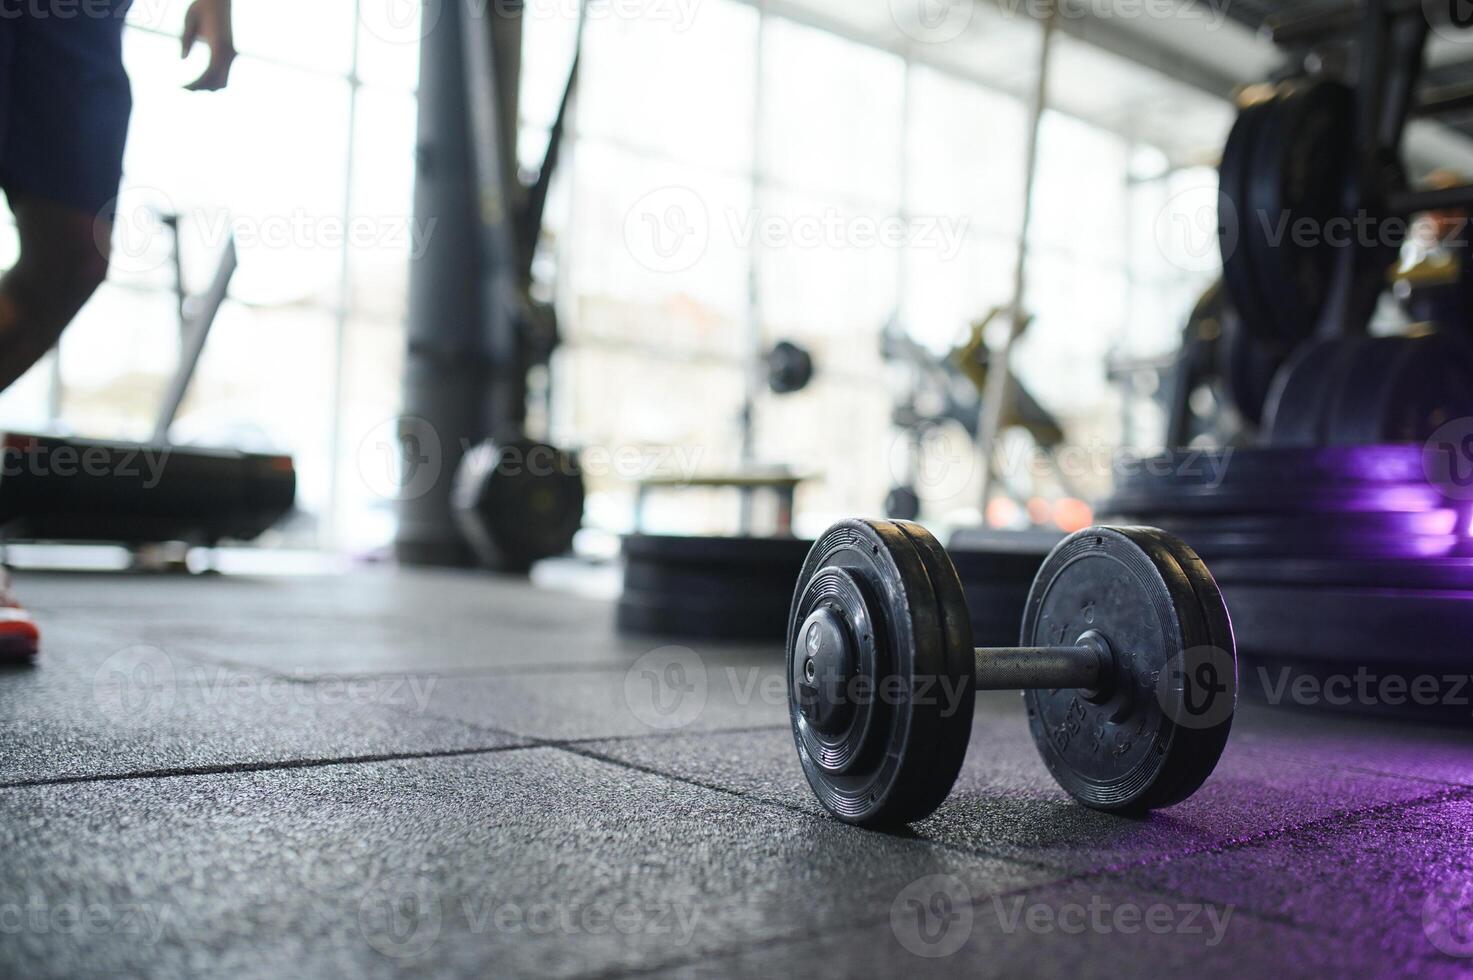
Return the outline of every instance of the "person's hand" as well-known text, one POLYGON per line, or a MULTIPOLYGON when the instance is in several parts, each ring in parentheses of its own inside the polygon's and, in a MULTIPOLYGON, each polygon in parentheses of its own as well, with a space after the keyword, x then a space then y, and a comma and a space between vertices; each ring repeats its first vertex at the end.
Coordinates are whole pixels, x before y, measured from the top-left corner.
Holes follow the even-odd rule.
POLYGON ((185 87, 191 91, 214 91, 224 88, 228 82, 231 65, 235 57, 231 19, 231 0, 195 0, 186 12, 182 37, 182 58, 187 58, 197 41, 204 41, 210 50, 210 60, 202 75, 185 87))

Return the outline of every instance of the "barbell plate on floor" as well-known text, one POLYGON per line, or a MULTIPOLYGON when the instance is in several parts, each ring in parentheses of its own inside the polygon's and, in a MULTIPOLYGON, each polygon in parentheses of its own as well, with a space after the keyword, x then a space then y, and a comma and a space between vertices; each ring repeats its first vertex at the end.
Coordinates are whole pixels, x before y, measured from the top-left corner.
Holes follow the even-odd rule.
POLYGON ((1117 490, 1166 493, 1179 488, 1274 489, 1285 493, 1291 488, 1338 487, 1407 484, 1426 481, 1422 447, 1405 445, 1377 445, 1360 447, 1237 447, 1222 449, 1179 448, 1117 464, 1115 483, 1117 490))
POLYGON ((834 525, 818 539, 803 566, 788 623, 787 652, 790 718, 803 772, 822 805, 841 821, 867 826, 895 826, 925 817, 946 797, 959 771, 972 719, 973 651, 959 646, 966 618, 954 572, 946 573, 940 548, 923 556, 912 535, 918 531, 897 522, 850 520, 834 525), (943 583, 939 593, 932 576, 943 583))
POLYGON ((1299 514, 1226 514, 1180 518, 1163 516, 1153 517, 1152 524, 1179 537, 1201 555, 1214 560, 1230 556, 1289 557, 1339 556, 1424 558, 1448 556, 1457 545, 1460 537, 1455 533, 1460 514, 1454 509, 1446 507, 1425 511, 1356 511, 1310 516, 1299 514))
POLYGON ((787 537, 739 537, 632 534, 623 541, 624 586, 616 611, 616 627, 620 633, 690 638, 744 640, 779 640, 784 636, 794 583, 812 542, 787 537))
POLYGON ((1213 562, 1213 577, 1225 587, 1245 585, 1292 589, 1335 588, 1360 589, 1403 589, 1413 591, 1473 593, 1473 558, 1457 557, 1421 560, 1392 559, 1372 557, 1334 558, 1320 556, 1304 558, 1232 557, 1213 562))
MULTIPOLYGON (((1425 717, 1450 707, 1464 726, 1473 710, 1473 686, 1463 682, 1468 677, 1467 638, 1473 630, 1473 597, 1464 568, 1461 586, 1451 582, 1443 588, 1398 588, 1389 573, 1382 584, 1345 585, 1307 583, 1300 587, 1278 581, 1257 583, 1223 580, 1221 585, 1233 610, 1243 662, 1243 685, 1246 690, 1272 694, 1272 703, 1289 708, 1385 710, 1425 717), (1339 679, 1339 694, 1334 700, 1324 697, 1333 687, 1312 688, 1312 704, 1296 693, 1284 671, 1290 665, 1339 679), (1354 695, 1358 675, 1365 678, 1373 697, 1367 703, 1354 695), (1412 695, 1420 677, 1436 694, 1418 699, 1412 695), (1387 678, 1399 678, 1392 698, 1382 696, 1387 678), (1415 631, 1405 630, 1406 623, 1416 623, 1415 631)), ((1420 563, 1401 562, 1414 577, 1420 563)))
POLYGON ((954 532, 947 554, 961 582, 970 616, 974 644, 980 646, 1017 646, 1028 593, 1035 575, 1049 551, 1063 537, 1059 533, 1027 531, 1015 532, 968 528, 954 532))
POLYGON ((711 640, 727 642, 767 642, 781 636, 786 626, 789 595, 775 601, 768 599, 736 603, 712 596, 690 597, 676 603, 668 595, 633 593, 621 596, 615 608, 615 625, 618 633, 629 636, 656 637, 672 640, 711 640))
POLYGON ((1236 666, 1226 610, 1202 564, 1184 544, 1167 544, 1163 534, 1148 529, 1095 527, 1070 535, 1047 557, 1029 596, 1021 637, 1024 646, 1072 645, 1090 633, 1106 642, 1117 664, 1114 680, 1096 691, 1032 690, 1024 692, 1031 732, 1045 763, 1061 786, 1086 806, 1113 812, 1140 812, 1180 801, 1201 785, 1215 766, 1231 723, 1236 694, 1236 666))
POLYGON ((765 570, 790 564, 795 574, 812 547, 813 541, 790 537, 763 536, 679 535, 670 534, 637 533, 624 536, 621 552, 627 562, 651 562, 666 566, 684 565, 713 567, 747 566, 755 570, 765 570))
POLYGON ((1096 511, 1102 520, 1124 520, 1154 523, 1166 520, 1168 515, 1263 514, 1298 514, 1310 519, 1332 519, 1335 514, 1382 510, 1421 511, 1444 507, 1448 503, 1442 491, 1429 483, 1415 484, 1326 487, 1282 487, 1277 489, 1223 486, 1187 487, 1169 491, 1117 493, 1100 504, 1096 511))

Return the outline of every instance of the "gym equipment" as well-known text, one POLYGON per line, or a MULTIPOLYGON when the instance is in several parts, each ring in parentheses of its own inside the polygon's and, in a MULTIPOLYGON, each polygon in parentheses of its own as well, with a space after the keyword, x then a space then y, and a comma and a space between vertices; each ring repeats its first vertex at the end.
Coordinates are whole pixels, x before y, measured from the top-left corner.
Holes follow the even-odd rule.
POLYGON ((1215 351, 1214 366, 1225 396, 1241 418, 1256 427, 1262 424, 1267 400, 1276 375, 1287 358, 1287 351, 1279 345, 1262 341, 1248 330, 1242 317, 1226 304, 1218 316, 1220 332, 1215 351))
POLYGON ((1215 442, 1235 441, 1262 424, 1265 404, 1274 378, 1287 357, 1287 349, 1280 341, 1264 340, 1246 328, 1244 318, 1232 304, 1224 279, 1219 279, 1202 293, 1187 319, 1179 350, 1170 368, 1169 375, 1165 400, 1167 419, 1166 444, 1189 445, 1199 436, 1207 436, 1215 442), (1212 392, 1214 407, 1225 402, 1236 411, 1236 419, 1219 411, 1204 414, 1197 406, 1195 396, 1205 388, 1212 392))
POLYGON ((1468 241, 1469 225, 1467 215, 1460 214, 1448 220, 1449 230, 1442 232, 1437 222, 1427 226, 1441 235, 1431 248, 1418 249, 1422 252, 1415 261, 1397 269, 1393 279, 1393 290, 1408 316, 1415 322, 1433 324, 1439 330, 1473 333, 1473 244, 1468 241))
POLYGON ((619 633, 713 639, 778 640, 784 635, 794 581, 812 542, 788 537, 728 537, 631 534, 623 539, 624 587, 616 612, 616 627, 619 633))
MULTIPOLYGON (((462 453, 493 440, 483 455, 495 460, 506 447, 546 441, 547 404, 556 378, 550 356, 561 341, 555 309, 539 297, 552 294, 533 274, 551 182, 557 170, 579 72, 585 13, 581 3, 568 73, 536 177, 524 182, 517 149, 524 5, 512 4, 492 18, 473 0, 451 0, 438 6, 436 29, 425 36, 420 63, 415 189, 416 226, 435 229, 417 243, 419 260, 412 263, 404 386, 404 416, 424 421, 441 439, 444 471, 458 479, 434 481, 424 492, 401 496, 394 554, 403 562, 458 566, 489 558, 496 569, 518 568, 566 537, 564 505, 583 495, 568 479, 525 498, 506 497, 507 487, 481 494, 480 518, 467 521, 466 487, 494 473, 497 486, 507 483, 502 465, 463 464, 462 453), (510 546, 507 529, 523 519, 551 521, 510 546), (484 512, 494 498, 510 508, 503 516, 484 512), (541 511, 544 491, 558 500, 541 511)), ((530 493, 534 481, 517 478, 513 485, 530 493)))
POLYGON ((1024 688, 1030 729, 1042 757, 1061 786, 1084 805, 1111 812, 1139 812, 1180 802, 1197 789, 1212 771, 1228 736, 1236 697, 1236 658, 1228 612, 1207 569, 1187 545, 1155 529, 1092 527, 1066 537, 1046 558, 1029 593, 1019 647, 974 649, 962 585, 946 551, 922 526, 905 522, 847 520, 833 526, 816 541, 802 568, 788 620, 787 651, 790 720, 802 768, 821 804, 841 821, 867 826, 894 826, 926 817, 943 801, 957 777, 970 735, 975 691, 1024 688))
MULTIPOLYGON (((908 387, 892 411, 892 425, 901 432, 906 451, 903 469, 896 472, 898 482, 887 499, 886 515, 903 520, 913 504, 919 514, 920 498, 909 499, 919 478, 925 438, 939 425, 957 425, 976 442, 982 415, 982 394, 986 388, 992 355, 983 338, 987 327, 1001 312, 996 310, 971 325, 967 336, 941 359, 909 337, 901 327, 897 316, 892 316, 881 330, 881 356, 886 362, 905 368, 910 376, 908 387)), ((1002 427, 1025 429, 1036 445, 1049 454, 1064 444, 1064 433, 1058 420, 1038 403, 1017 378, 1008 385, 1009 400, 1002 427)), ((1056 467, 1052 476, 1072 494, 1070 480, 1062 467, 1056 467)), ((1021 489, 1003 486, 1021 505, 1027 494, 1021 489)))
POLYGON ((919 497, 915 489, 908 485, 895 485, 887 494, 883 510, 888 518, 902 520, 915 520, 919 515, 921 506, 919 497))
POLYGON ((1402 141, 1410 116, 1443 116, 1467 110, 1470 100, 1466 90, 1416 98, 1432 18, 1454 16, 1451 7, 1374 1, 1363 5, 1270 19, 1273 40, 1294 50, 1297 63, 1318 68, 1327 78, 1296 77, 1245 91, 1239 116, 1228 139, 1220 170, 1222 205, 1219 224, 1226 281, 1234 303, 1255 335, 1284 342, 1364 335, 1398 251, 1397 224, 1419 213, 1451 211, 1473 207, 1473 183, 1411 189, 1402 160, 1402 141), (1353 89, 1328 76, 1355 64, 1353 89))
POLYGON ((1176 449, 1142 461, 1117 475, 1114 494, 1099 505, 1099 512, 1111 521, 1146 522, 1177 534, 1214 565, 1228 558, 1280 559, 1322 557, 1426 558, 1448 555, 1463 545, 1458 529, 1465 526, 1467 507, 1456 488, 1439 478, 1427 451, 1421 445, 1333 446, 1314 449, 1280 447, 1213 450, 1176 449))
MULTIPOLYGON (((261 535, 293 510, 297 475, 290 455, 172 444, 169 434, 238 264, 234 237, 228 237, 207 291, 190 304, 180 275, 176 280, 181 351, 179 361, 162 397, 151 442, 106 441, 17 431, 0 434, 0 539, 11 541, 105 542, 127 545, 137 553, 147 545, 178 542, 211 547, 224 540, 249 541, 261 535)), ((158 220, 174 233, 172 247, 174 268, 179 273, 178 217, 163 213, 158 220)))
POLYGON ((1269 442, 1282 446, 1349 445, 1405 442, 1422 444, 1441 426, 1452 419, 1473 415, 1473 349, 1463 337, 1447 332, 1412 336, 1350 337, 1313 341, 1301 348, 1273 383, 1266 410, 1269 442))
MULTIPOLYGON (((1294 78, 1275 87, 1273 95, 1246 108, 1229 137, 1222 163, 1222 191, 1237 220, 1219 225, 1225 271, 1235 303, 1249 313, 1246 326, 1264 340, 1295 344, 1310 335, 1328 300, 1336 250, 1328 222, 1340 215, 1347 174, 1353 160, 1354 92, 1338 82, 1294 78)), ((1394 250, 1383 258, 1387 266, 1394 258, 1394 250)))
POLYGON ((1031 585, 1046 556, 1063 537, 1063 533, 1043 530, 1012 531, 983 528, 963 528, 954 532, 948 542, 947 550, 962 584, 970 617, 974 644, 985 646, 1002 646, 1016 642, 1031 585))
MULTIPOLYGON (((1233 612, 1246 686, 1273 701, 1282 698, 1283 671, 1325 678, 1362 672, 1393 677, 1468 675, 1467 635, 1473 630, 1473 562, 1469 536, 1470 505, 1459 475, 1440 454, 1446 447, 1395 445, 1243 448, 1209 451, 1178 448, 1119 471, 1114 495, 1098 508, 1110 521, 1149 522, 1181 537, 1212 566, 1214 577, 1233 612)), ((1364 703, 1362 699, 1317 705, 1338 710, 1390 709, 1424 718, 1440 714, 1444 705, 1405 699, 1396 704, 1364 703)))
POLYGON ((814 372, 812 356, 806 349, 790 341, 783 340, 777 342, 765 355, 768 387, 774 394, 783 395, 801 391, 811 382, 814 372))
POLYGON ((457 472, 452 499, 454 513, 463 534, 484 566, 494 570, 520 573, 528 570, 535 561, 568 552, 581 523, 585 491, 576 455, 524 437, 504 442, 488 441, 466 453, 457 472))
POLYGON ((217 449, 103 441, 13 432, 0 435, 0 538, 6 541, 109 542, 134 548, 172 541, 211 547, 224 540, 250 541, 272 527, 293 509, 296 480, 292 457, 217 449))
MULTIPOLYGON (((1473 684, 1464 684, 1470 673, 1466 639, 1473 629, 1473 562, 1463 558, 1426 561, 1354 559, 1296 561, 1245 559, 1213 562, 1223 594, 1233 609, 1237 640, 1244 659, 1243 688, 1272 704, 1364 713, 1395 713, 1421 720, 1439 719, 1467 725, 1473 714, 1473 684), (1316 697, 1306 703, 1293 696, 1284 672, 1291 678, 1304 673, 1321 681, 1369 676, 1377 685, 1383 677, 1401 685, 1401 693, 1393 697, 1352 698, 1316 697), (1430 678, 1436 695, 1430 698, 1406 696, 1416 678, 1430 678)), ((1329 683, 1313 690, 1335 690, 1329 683)))
POLYGON ((634 531, 639 532, 643 527, 650 494, 657 491, 669 492, 697 489, 736 489, 739 502, 738 533, 743 536, 752 535, 754 503, 759 494, 770 497, 775 506, 773 534, 780 537, 790 537, 796 489, 804 479, 783 466, 750 466, 738 471, 725 473, 706 473, 694 476, 653 476, 640 479, 637 484, 634 511, 634 531))

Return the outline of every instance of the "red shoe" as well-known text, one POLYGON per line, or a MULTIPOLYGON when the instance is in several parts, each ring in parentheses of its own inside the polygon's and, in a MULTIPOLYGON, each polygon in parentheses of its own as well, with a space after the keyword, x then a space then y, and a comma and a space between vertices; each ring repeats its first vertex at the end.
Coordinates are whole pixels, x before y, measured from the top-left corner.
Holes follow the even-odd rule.
POLYGON ((31 614, 22 607, 13 594, 9 575, 6 571, 0 579, 0 665, 25 662, 35 658, 39 648, 39 630, 31 614))

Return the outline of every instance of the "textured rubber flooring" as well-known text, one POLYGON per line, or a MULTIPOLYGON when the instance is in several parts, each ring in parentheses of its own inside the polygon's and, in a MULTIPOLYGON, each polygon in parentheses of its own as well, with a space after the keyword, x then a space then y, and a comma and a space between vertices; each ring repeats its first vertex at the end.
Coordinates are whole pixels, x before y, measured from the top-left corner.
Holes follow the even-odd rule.
POLYGON ((1035 754, 1017 697, 991 694, 980 702, 970 753, 955 792, 933 817, 896 836, 856 830, 823 816, 802 779, 787 730, 777 649, 615 638, 610 605, 480 576, 379 570, 335 577, 249 578, 21 574, 17 587, 44 623, 45 651, 36 666, 0 671, 0 976, 232 975, 237 976, 929 975, 1102 977, 1171 976, 1465 975, 1473 966, 1473 743, 1468 731, 1245 705, 1217 774, 1192 800, 1146 819, 1117 819, 1077 807, 1054 785, 1035 754))

